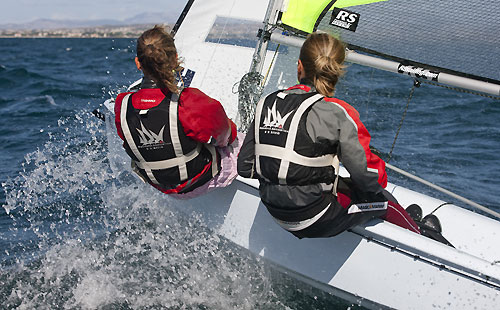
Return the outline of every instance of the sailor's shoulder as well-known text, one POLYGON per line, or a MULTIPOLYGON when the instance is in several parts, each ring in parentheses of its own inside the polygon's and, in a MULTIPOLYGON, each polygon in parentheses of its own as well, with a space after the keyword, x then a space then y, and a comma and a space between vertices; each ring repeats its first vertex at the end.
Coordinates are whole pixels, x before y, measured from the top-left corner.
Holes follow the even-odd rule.
POLYGON ((324 97, 322 102, 333 107, 333 106, 341 109, 346 111, 350 114, 352 114, 359 115, 358 111, 352 106, 348 103, 340 99, 332 97, 324 97))
POLYGON ((209 96, 199 89, 195 88, 188 87, 183 89, 180 95, 179 106, 183 109, 193 109, 193 111, 203 112, 204 111, 208 113, 214 111, 218 111, 223 109, 222 104, 217 100, 209 96))
POLYGON ((200 89, 192 87, 186 87, 188 88, 183 88, 179 98, 182 100, 194 100, 207 99, 205 100, 213 99, 202 91, 200 89))
POLYGON ((116 98, 115 103, 121 103, 121 102, 126 95, 127 97, 127 95, 135 93, 136 92, 126 91, 128 92, 119 93, 116 98))

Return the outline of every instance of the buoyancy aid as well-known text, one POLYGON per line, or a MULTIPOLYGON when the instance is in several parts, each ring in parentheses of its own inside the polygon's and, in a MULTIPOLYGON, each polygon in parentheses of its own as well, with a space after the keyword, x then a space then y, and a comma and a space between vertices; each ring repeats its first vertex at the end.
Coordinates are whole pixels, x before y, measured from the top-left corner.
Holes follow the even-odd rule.
POLYGON ((139 93, 129 93, 121 100, 120 119, 120 125, 124 138, 124 146, 128 154, 132 159, 133 170, 145 181, 165 190, 179 193, 186 192, 200 185, 192 180, 203 179, 200 175, 210 162, 212 171, 207 171, 208 180, 219 172, 217 154, 214 146, 195 141, 186 136, 178 117, 178 95, 172 93, 164 98, 158 105, 148 109, 135 109, 132 104, 132 96, 139 96, 139 93))
POLYGON ((331 184, 336 178, 335 164, 338 162, 332 150, 328 150, 324 144, 314 142, 307 133, 306 126, 307 113, 313 104, 325 98, 316 92, 289 95, 285 92, 276 92, 260 100, 256 108, 255 117, 255 170, 259 178, 271 183, 285 185, 301 185, 319 183, 331 184))

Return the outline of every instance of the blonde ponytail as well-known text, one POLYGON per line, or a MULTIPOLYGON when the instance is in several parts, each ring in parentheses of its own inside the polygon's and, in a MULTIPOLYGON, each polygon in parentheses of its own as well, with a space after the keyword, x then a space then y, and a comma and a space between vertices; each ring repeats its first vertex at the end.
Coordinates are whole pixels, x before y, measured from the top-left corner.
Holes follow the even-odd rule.
POLYGON ((312 81, 317 91, 321 94, 327 96, 333 96, 336 85, 339 79, 344 73, 345 46, 341 41, 325 33, 313 33, 308 36, 301 49, 299 57, 304 68, 306 78, 312 81))

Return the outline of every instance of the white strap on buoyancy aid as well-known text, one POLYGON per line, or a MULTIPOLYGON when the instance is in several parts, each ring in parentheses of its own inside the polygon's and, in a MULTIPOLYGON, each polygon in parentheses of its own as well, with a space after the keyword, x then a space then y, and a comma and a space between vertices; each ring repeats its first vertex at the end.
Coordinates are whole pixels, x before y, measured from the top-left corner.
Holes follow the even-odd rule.
MULTIPOLYGON (((184 156, 178 133, 177 121, 178 101, 178 94, 173 94, 172 96, 169 109, 169 116, 170 132, 172 143, 176 157, 171 159, 158 161, 146 161, 139 151, 131 134, 126 118, 127 109, 131 94, 128 94, 123 98, 120 113, 120 120, 123 134, 131 150, 138 160, 134 164, 139 168, 145 170, 146 173, 151 182, 155 184, 160 184, 153 175, 152 170, 158 170, 179 167, 180 178, 181 182, 187 180, 188 178, 186 163, 197 157, 200 153, 203 146, 200 144, 192 151, 184 156)), ((212 155, 212 176, 218 173, 217 158, 215 148, 212 146, 205 145, 212 155)))
MULTIPOLYGON (((195 158, 200 153, 202 148, 200 143, 195 150, 186 155, 183 155, 182 145, 181 145, 178 133, 177 121, 178 117, 178 106, 179 94, 172 94, 169 110, 170 126, 170 132, 171 138, 176 156, 175 160, 176 159, 184 160, 182 163, 178 164, 181 178, 181 181, 184 181, 188 179, 188 176, 186 163, 195 158)), ((211 154, 212 158, 212 178, 218 173, 218 168, 217 155, 215 147, 211 144, 205 143, 204 146, 208 149, 211 154)), ((172 167, 177 166, 173 165, 172 167)))
MULTIPOLYGON (((184 181, 188 179, 188 175, 186 163, 191 160, 187 158, 183 158, 184 156, 178 133, 178 128, 177 124, 178 116, 178 100, 179 98, 177 94, 173 93, 171 96, 171 99, 169 107, 169 113, 170 135, 172 144, 176 157, 175 159, 179 159, 179 163, 169 167, 179 166, 180 181, 184 181)), ((192 159, 198 155, 199 150, 196 155, 192 159)))
MULTIPOLYGON (((259 132, 262 113, 264 102, 266 98, 262 98, 259 102, 256 108, 256 114, 255 118, 258 122, 255 126, 255 144, 256 166, 256 170, 259 175, 262 175, 259 157, 261 156, 265 156, 281 160, 278 175, 279 184, 286 184, 286 179, 290 162, 301 165, 311 167, 322 167, 334 165, 336 156, 329 154, 317 157, 308 157, 301 155, 294 151, 294 147, 300 120, 307 109, 313 104, 323 99, 324 96, 320 94, 315 94, 304 101, 298 108, 291 121, 286 142, 284 147, 269 145, 260 143, 259 132)), ((277 97, 284 99, 287 94, 285 93, 278 93, 277 97)), ((338 175, 338 169, 336 166, 336 172, 338 175)))
MULTIPOLYGON (((127 94, 122 100, 120 114, 120 118, 121 128, 125 139, 131 150, 138 160, 138 162, 147 163, 138 149, 134 141, 130 131, 126 117, 128 104, 131 94, 127 94)), ((155 184, 160 184, 156 179, 153 174, 151 169, 146 165, 144 169, 147 175, 151 182, 155 184)))

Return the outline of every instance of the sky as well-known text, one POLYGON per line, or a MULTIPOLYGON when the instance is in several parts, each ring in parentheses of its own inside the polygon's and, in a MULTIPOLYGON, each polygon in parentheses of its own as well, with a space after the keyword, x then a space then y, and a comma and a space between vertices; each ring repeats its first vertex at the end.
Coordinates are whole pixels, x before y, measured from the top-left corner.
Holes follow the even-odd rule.
POLYGON ((106 19, 123 20, 132 17, 141 13, 173 10, 180 13, 187 0, 1 0, 0 23, 3 24, 15 23, 16 24, 30 22, 34 20, 42 18, 47 19, 70 20, 87 20, 106 19))

